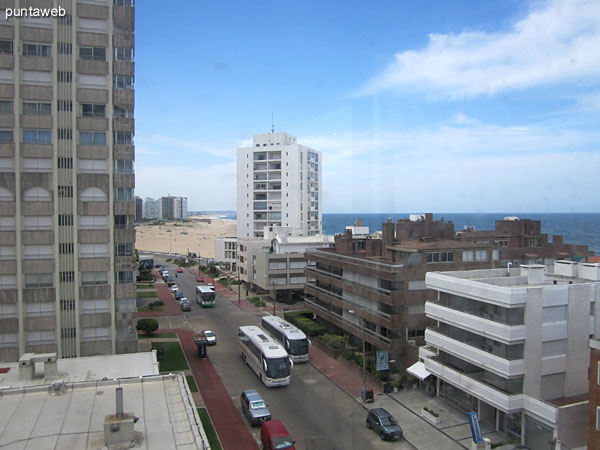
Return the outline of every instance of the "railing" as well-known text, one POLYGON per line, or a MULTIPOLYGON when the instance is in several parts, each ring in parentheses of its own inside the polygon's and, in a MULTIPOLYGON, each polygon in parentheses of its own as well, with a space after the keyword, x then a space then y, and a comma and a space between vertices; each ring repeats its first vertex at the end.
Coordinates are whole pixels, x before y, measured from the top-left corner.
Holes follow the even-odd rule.
POLYGON ((391 320, 391 315, 380 311, 376 311, 369 309, 365 309, 363 305, 350 301, 342 296, 331 291, 322 288, 314 284, 307 284, 307 287, 331 296, 339 300, 345 304, 349 307, 357 308, 367 313, 378 317, 387 320, 391 320))
MULTIPOLYGON (((335 317, 338 320, 343 323, 344 326, 351 328, 356 331, 356 335, 360 336, 363 330, 363 327, 362 327, 344 319, 343 316, 336 315, 329 310, 318 304, 309 298, 305 298, 305 302, 317 309, 335 317)), ((365 335, 366 334, 388 345, 392 344, 391 343, 391 339, 383 336, 367 328, 364 328, 365 335)))
POLYGON ((370 286, 363 284, 357 283, 344 278, 341 276, 325 271, 315 268, 310 268, 309 271, 329 277, 340 281, 344 283, 363 289, 365 289, 390 298, 391 301, 391 291, 382 288, 370 286))
POLYGON ((314 255, 333 260, 350 264, 359 265, 357 266, 390 273, 398 273, 400 269, 402 269, 406 266, 402 264, 393 264, 380 261, 369 260, 369 259, 338 254, 332 251, 332 252, 314 249, 312 250, 307 250, 305 253, 306 256, 314 255))

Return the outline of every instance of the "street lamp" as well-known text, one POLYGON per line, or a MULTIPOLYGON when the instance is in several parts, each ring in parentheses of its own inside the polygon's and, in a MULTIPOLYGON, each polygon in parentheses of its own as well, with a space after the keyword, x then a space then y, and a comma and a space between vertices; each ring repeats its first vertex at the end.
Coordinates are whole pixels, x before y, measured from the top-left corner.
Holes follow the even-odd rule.
POLYGON ((241 290, 240 277, 239 264, 236 260, 236 265, 238 284, 238 305, 241 305, 241 290))
POLYGON ((356 315, 359 319, 361 323, 362 333, 362 380, 363 384, 361 397, 363 401, 365 401, 366 395, 366 355, 365 332, 365 319, 357 315, 354 310, 347 311, 351 314, 356 315))

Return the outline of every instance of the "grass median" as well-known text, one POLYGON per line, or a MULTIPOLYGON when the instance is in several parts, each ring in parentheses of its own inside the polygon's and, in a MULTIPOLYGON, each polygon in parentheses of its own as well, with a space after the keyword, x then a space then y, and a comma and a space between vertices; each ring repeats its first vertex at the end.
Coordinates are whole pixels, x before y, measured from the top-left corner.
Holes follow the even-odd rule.
POLYGON ((221 444, 219 440, 211 419, 206 408, 197 408, 200 418, 210 446, 211 450, 223 450, 221 444))
POLYGON ((183 351, 179 342, 152 342, 152 349, 157 349, 157 357, 159 364, 160 372, 172 372, 188 370, 189 368, 183 351))

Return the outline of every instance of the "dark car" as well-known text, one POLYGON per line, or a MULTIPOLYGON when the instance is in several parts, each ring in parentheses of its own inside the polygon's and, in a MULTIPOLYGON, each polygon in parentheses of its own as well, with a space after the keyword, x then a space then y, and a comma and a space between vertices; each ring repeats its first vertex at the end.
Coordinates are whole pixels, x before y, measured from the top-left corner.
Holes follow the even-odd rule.
POLYGON ((242 411, 247 418, 252 426, 260 426, 263 422, 271 420, 271 415, 264 401, 255 389, 249 389, 242 392, 240 399, 242 411))
POLYGON ((369 411, 367 417, 366 422, 367 428, 372 429, 377 433, 378 433, 382 440, 391 440, 400 439, 404 436, 402 430, 393 416, 383 408, 374 408, 369 411))
POLYGON ((184 296, 183 292, 179 289, 175 291, 175 299, 178 300, 182 299, 184 296))

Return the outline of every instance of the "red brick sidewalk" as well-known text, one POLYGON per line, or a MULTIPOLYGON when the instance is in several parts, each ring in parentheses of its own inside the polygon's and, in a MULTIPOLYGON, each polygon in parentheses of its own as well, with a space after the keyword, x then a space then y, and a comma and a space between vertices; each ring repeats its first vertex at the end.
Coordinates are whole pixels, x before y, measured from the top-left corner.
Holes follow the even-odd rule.
MULTIPOLYGON (((354 398, 360 398, 362 389, 362 375, 349 369, 343 362, 332 358, 314 345, 310 346, 309 359, 310 364, 326 376, 347 393, 354 398)), ((367 377, 367 389, 373 389, 374 394, 380 392, 378 388, 369 382, 367 377)))
POLYGON ((155 280, 155 285, 159 299, 164 303, 162 311, 137 312, 137 317, 148 317, 165 316, 180 315, 183 313, 169 288, 162 280, 157 270, 153 268, 152 274, 155 280))
MULTIPOLYGON (((216 430, 224 450, 255 450, 259 448, 247 428, 230 396, 213 366, 208 358, 202 359, 197 356, 197 347, 193 340, 193 331, 177 329, 164 329, 157 332, 177 332, 181 344, 198 387, 216 430)), ((214 347, 209 347, 207 351, 209 358, 211 353, 214 347)))

